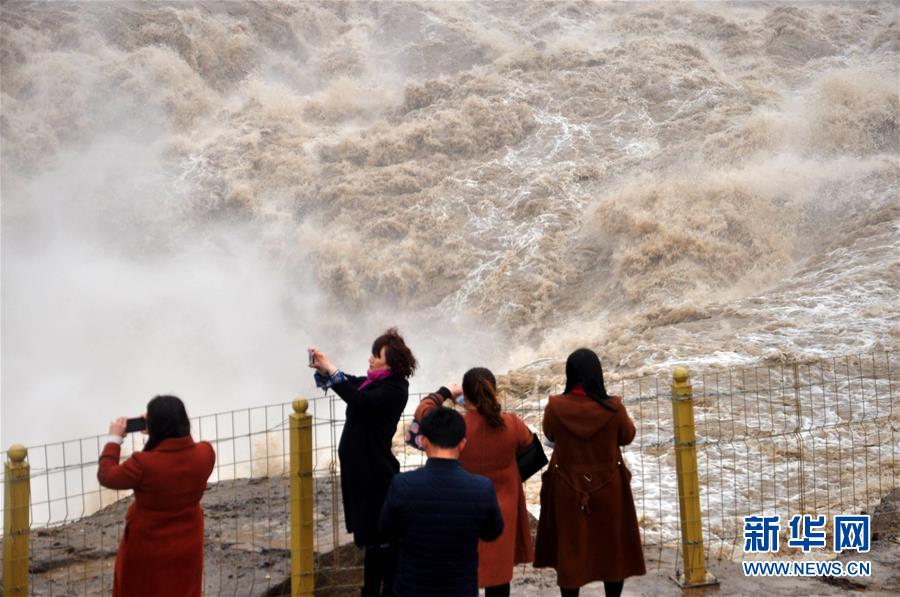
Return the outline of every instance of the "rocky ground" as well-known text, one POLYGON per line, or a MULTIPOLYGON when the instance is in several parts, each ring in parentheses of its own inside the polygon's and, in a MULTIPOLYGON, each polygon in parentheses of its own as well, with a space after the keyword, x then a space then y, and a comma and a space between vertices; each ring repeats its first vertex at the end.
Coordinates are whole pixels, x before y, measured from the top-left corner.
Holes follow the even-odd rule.
MULTIPOLYGON (((288 479, 280 477, 268 479, 243 479, 211 485, 203 503, 206 514, 205 594, 209 595, 274 596, 289 595, 288 479)), ((130 497, 72 524, 32 531, 31 592, 37 595, 109 595, 116 547, 130 497)), ((842 555, 839 559, 870 559, 874 575, 865 579, 744 578, 739 562, 725 560, 709 562, 709 569, 720 582, 714 587, 687 591, 692 595, 715 593, 726 595, 841 595, 850 591, 876 595, 900 595, 900 488, 872 508, 873 545, 869 555, 842 555)), ((356 595, 361 578, 360 552, 350 543, 350 539, 331 514, 338 506, 330 477, 317 478, 315 515, 316 555, 316 596, 356 595)), ((682 591, 670 578, 676 569, 676 550, 649 546, 645 550, 649 574, 626 581, 625 595, 680 595, 682 591)), ((558 596, 554 573, 521 565, 514 574, 512 595, 558 596)), ((595 583, 582 589, 583 596, 603 595, 602 583, 595 583)))

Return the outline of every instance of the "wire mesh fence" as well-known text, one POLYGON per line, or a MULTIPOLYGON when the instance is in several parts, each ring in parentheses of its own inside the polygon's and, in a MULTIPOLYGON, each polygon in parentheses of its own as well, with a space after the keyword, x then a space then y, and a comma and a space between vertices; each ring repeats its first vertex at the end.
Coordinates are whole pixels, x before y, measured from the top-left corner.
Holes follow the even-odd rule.
MULTIPOLYGON (((900 380, 889 352, 814 361, 694 373, 693 388, 703 532, 707 559, 733 559, 741 554, 743 516, 856 513, 869 508, 897 485, 897 454, 900 449, 900 409, 893 406, 900 380)), ((290 547, 289 426, 290 402, 202 416, 192 420, 193 437, 213 443, 218 458, 203 503, 206 519, 204 586, 206 595, 273 595, 290 594, 290 547)), ((104 435, 29 448, 31 496, 30 595, 95 595, 111 593, 114 561, 131 493, 101 489, 95 477, 104 435)), ((680 531, 669 374, 608 381, 608 392, 622 396, 638 430, 634 442, 623 450, 632 480, 645 554, 653 570, 678 567, 680 531)), ((339 398, 329 395, 310 399, 309 413, 313 416, 314 542, 317 594, 347 594, 361 585, 362 555, 345 529, 340 490, 338 448, 345 410, 339 398)), ((506 394, 503 407, 516 413, 543 439, 540 422, 548 394, 562 389, 551 384, 506 394)), ((423 394, 412 394, 393 443, 403 471, 423 465, 424 454, 402 443, 402 437, 423 394)), ((528 510, 536 517, 539 513, 540 474, 525 483, 528 510)), ((143 437, 134 433, 127 438, 122 457, 141 447, 143 437)), ((522 565, 516 574, 542 574, 522 565)))
MULTIPOLYGON (((705 516, 704 525, 708 554, 718 558, 746 557, 742 548, 743 516, 780 515, 782 520, 801 514, 824 514, 829 520, 835 515, 868 512, 880 499, 897 486, 900 433, 900 411, 894 404, 899 380, 889 351, 735 371, 705 373, 695 380, 697 434, 703 438, 698 455, 705 516)), ((809 559, 810 554, 794 554, 782 540, 780 557, 799 555, 809 559)), ((825 550, 821 557, 834 557, 825 550)))
MULTIPOLYGON (((277 563, 289 557, 287 476, 287 417, 291 410, 290 404, 277 404, 203 416, 191 420, 194 439, 210 441, 216 450, 216 463, 204 498, 206 545, 204 585, 206 594, 235 595, 255 594, 281 581, 290 569, 277 570, 277 563)), ((29 558, 30 595, 95 595, 111 593, 115 556, 123 529, 126 511, 132 500, 131 492, 102 489, 97 480, 97 462, 107 436, 96 436, 28 448, 28 458, 31 468, 30 518, 32 527, 29 558)), ((133 433, 126 438, 122 452, 123 458, 142 447, 144 436, 133 433)))

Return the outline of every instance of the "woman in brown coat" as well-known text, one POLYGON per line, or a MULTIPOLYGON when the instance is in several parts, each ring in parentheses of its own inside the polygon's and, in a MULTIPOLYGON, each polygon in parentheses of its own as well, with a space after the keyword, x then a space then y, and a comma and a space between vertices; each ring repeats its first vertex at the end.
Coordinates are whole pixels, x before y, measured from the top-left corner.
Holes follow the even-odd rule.
POLYGON ((533 551, 523 488, 515 456, 532 442, 533 433, 514 413, 502 412, 496 396, 496 377, 486 368, 473 368, 464 375, 462 388, 455 385, 444 387, 424 398, 416 411, 415 418, 421 421, 429 411, 440 405, 447 399, 464 396, 466 431, 466 446, 460 455, 460 463, 467 472, 488 477, 493 483, 504 521, 504 530, 499 538, 491 542, 479 541, 478 587, 485 587, 485 597, 504 597, 509 595, 514 564, 533 561, 533 551))
POLYGON ((606 395, 600 359, 590 349, 579 349, 570 355, 566 364, 566 386, 564 395, 550 397, 543 419, 544 434, 556 444, 547 471, 542 475, 541 508, 536 543, 535 567, 551 567, 556 569, 562 597, 577 597, 580 587, 592 581, 604 580, 606 595, 616 597, 621 594, 625 578, 646 573, 633 496, 630 487, 631 474, 624 463, 619 446, 627 445, 634 439, 635 428, 620 398, 606 395))

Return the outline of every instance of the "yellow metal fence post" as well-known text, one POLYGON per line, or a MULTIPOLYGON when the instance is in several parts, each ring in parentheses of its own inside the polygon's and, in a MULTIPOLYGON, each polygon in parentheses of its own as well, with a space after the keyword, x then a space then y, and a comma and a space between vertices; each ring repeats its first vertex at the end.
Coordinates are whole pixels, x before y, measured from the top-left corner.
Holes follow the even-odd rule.
POLYGON ((25 460, 28 450, 20 444, 13 444, 7 452, 8 460, 5 464, 3 565, 3 594, 8 597, 28 596, 28 567, 30 528, 29 520, 30 496, 30 465, 25 460))
POLYGON ((308 401, 304 399, 296 399, 292 405, 294 413, 290 415, 290 463, 291 541, 291 597, 312 596, 314 589, 313 504, 312 417, 307 413, 308 401))
POLYGON ((676 572, 675 581, 683 588, 718 584, 717 579, 706 571, 702 532, 702 515, 700 507, 700 494, 693 406, 693 396, 688 369, 678 366, 674 371, 672 389, 673 420, 676 466, 684 566, 683 574, 676 572))

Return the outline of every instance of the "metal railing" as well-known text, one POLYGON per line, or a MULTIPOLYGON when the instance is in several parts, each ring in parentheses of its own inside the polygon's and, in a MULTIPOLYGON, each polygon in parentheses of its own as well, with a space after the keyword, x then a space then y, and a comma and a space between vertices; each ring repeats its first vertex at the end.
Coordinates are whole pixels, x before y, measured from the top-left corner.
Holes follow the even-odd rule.
MULTIPOLYGON (((204 500, 206 545, 204 587, 206 594, 233 595, 257 594, 289 577, 290 569, 280 562, 290 555, 288 474, 289 470, 288 435, 291 404, 277 404, 204 416, 191 420, 194 439, 211 441, 216 451, 216 462, 204 500)), ((29 511, 31 538, 28 554, 30 575, 29 595, 95 595, 111 593, 115 556, 123 528, 125 512, 131 501, 131 492, 104 489, 97 482, 97 461, 105 440, 105 435, 28 447, 31 497, 29 511)), ((142 446, 141 434, 130 434, 123 445, 123 458, 142 446)), ((4 536, 4 556, 7 550, 7 540, 4 536)))
MULTIPOLYGON (((634 442, 625 449, 649 569, 678 573, 688 584, 698 584, 704 575, 697 560, 732 559, 741 553, 743 516, 766 514, 794 515, 814 512, 830 516, 866 510, 897 486, 897 453, 900 449, 900 407, 894 409, 894 393, 900 382, 889 352, 805 362, 701 372, 691 379, 698 490, 676 465, 676 430, 685 426, 673 419, 673 380, 667 375, 607 381, 609 393, 622 395, 638 430, 634 442), (697 492, 700 518, 679 499, 679 485, 684 493, 697 492)), ((203 505, 206 516, 204 587, 206 595, 288 595, 309 593, 314 583, 316 595, 345 594, 361 584, 362 557, 345 530, 340 495, 337 447, 343 423, 343 402, 331 395, 311 399, 305 412, 296 404, 284 403, 208 415, 192 420, 195 439, 212 441, 218 458, 203 505)), ((96 481, 97 459, 105 438, 98 436, 28 448, 29 521, 25 533, 4 530, 4 585, 19 582, 6 567, 7 553, 14 565, 18 539, 28 542, 28 595, 93 595, 110 593, 115 555, 131 493, 101 489, 96 481)), ((505 408, 516 413, 538 433, 547 395, 559 391, 559 378, 536 379, 531 388, 503 392, 505 408)), ((412 394, 395 439, 395 451, 404 471, 421 466, 425 455, 401 443, 421 394, 412 394)), ((538 514, 540 474, 524 485, 530 512, 538 514)), ((16 474, 5 469, 4 518, 15 518, 10 492, 16 474)), ((129 436, 123 455, 140 447, 140 436, 129 436)), ((549 574, 521 565, 515 574, 549 574)), ((1 456, 15 465, 13 451, 1 456)))
MULTIPOLYGON (((701 439, 698 463, 703 490, 705 535, 713 539, 707 549, 718 558, 732 559, 742 551, 742 518, 749 515, 780 515, 784 520, 798 514, 817 513, 829 517, 868 510, 897 485, 900 443, 900 407, 894 408, 899 379, 889 351, 734 371, 704 373, 695 380, 697 433, 701 439)), ((791 550, 785 549, 779 556, 791 556, 791 550)))

